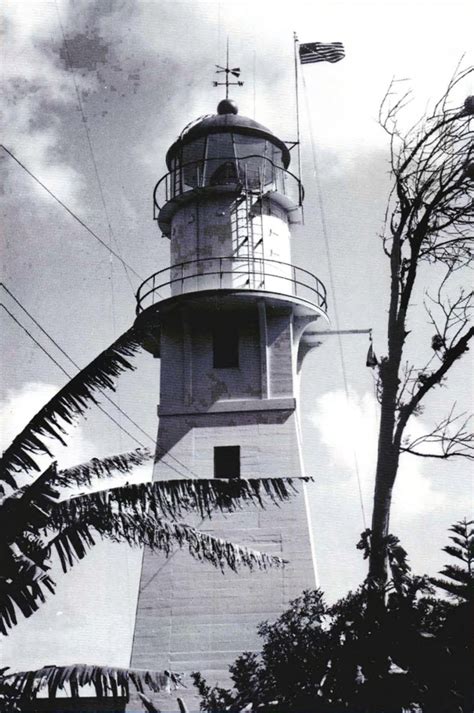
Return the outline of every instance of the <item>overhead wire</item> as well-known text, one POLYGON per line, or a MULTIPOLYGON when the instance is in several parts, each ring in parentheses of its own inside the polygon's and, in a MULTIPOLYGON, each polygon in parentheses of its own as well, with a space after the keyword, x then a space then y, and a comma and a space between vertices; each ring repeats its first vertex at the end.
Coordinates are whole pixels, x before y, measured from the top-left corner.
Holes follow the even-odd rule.
MULTIPOLYGON (((10 317, 27 335, 36 345, 69 379, 73 378, 72 376, 48 351, 29 331, 10 311, 2 302, 0 305, 10 317)), ((125 429, 120 423, 116 420, 97 403, 98 408, 112 421, 133 440, 141 447, 145 448, 144 444, 142 443, 125 429)))
MULTIPOLYGON (((105 199, 102 183, 87 121, 81 96, 77 82, 69 50, 69 45, 65 33, 57 0, 55 0, 55 5, 59 26, 63 40, 63 45, 65 52, 65 60, 66 68, 71 75, 73 82, 77 103, 79 109, 93 167, 98 189, 102 205, 108 228, 110 245, 114 242, 118 254, 120 254, 120 248, 112 227, 109 213, 105 199)), ((114 275, 114 266, 110 258, 110 281, 111 313, 113 333, 116 334, 115 300, 114 275)), ((135 291, 127 268, 122 262, 128 282, 134 296, 135 291)))
MULTIPOLYGON (((306 108, 308 115, 308 119, 313 166, 322 231, 327 255, 329 279, 332 296, 334 314, 337 333, 337 337, 344 388, 347 404, 349 404, 349 394, 347 374, 342 343, 338 310, 336 296, 335 283, 330 244, 328 237, 327 225, 316 154, 315 144, 312 126, 312 120, 305 78, 303 72, 301 72, 306 108)), ((354 470, 356 475, 361 512, 364 529, 367 529, 367 524, 357 455, 354 448, 353 451, 354 470)))
POLYGON ((70 215, 90 234, 117 259, 133 273, 138 279, 143 280, 143 277, 127 262, 103 240, 75 213, 57 196, 31 171, 16 157, 16 155, 3 144, 0 144, 0 147, 34 180, 70 215))
MULTIPOLYGON (((161 453, 177 463, 181 468, 190 473, 191 477, 199 477, 190 468, 181 462, 178 458, 156 443, 156 440, 148 433, 133 419, 111 398, 104 392, 103 396, 132 424, 145 436, 152 442, 161 453)), ((47 331, 21 302, 15 296, 9 288, 4 283, 0 283, 0 285, 37 327, 54 345, 68 360, 72 365, 80 371, 81 367, 72 358, 47 331)), ((64 370, 54 358, 48 354, 53 362, 70 378, 72 378, 70 374, 64 370)), ((99 406, 100 410, 104 412, 115 423, 121 427, 115 419, 108 414, 103 408, 99 406)), ((171 467, 176 473, 178 471, 163 460, 164 465, 171 467)), ((44 348, 32 337, 32 338, 44 352, 44 348)), ((125 429, 121 429, 128 435, 130 435, 125 429)), ((177 473, 182 477, 187 477, 182 474, 177 473)))
MULTIPOLYGON (((68 360, 72 365, 80 371, 81 368, 72 358, 44 328, 38 321, 28 310, 15 296, 7 286, 1 282, 1 286, 20 308, 31 320, 37 327, 54 345, 68 360)), ((155 443, 155 439, 149 434, 138 424, 112 399, 105 393, 102 395, 145 436, 152 442, 155 443)))
MULTIPOLYGON (((73 378, 71 374, 63 367, 59 363, 48 351, 29 331, 10 311, 2 302, 0 305, 10 317, 27 335, 38 347, 69 379, 73 378)), ((95 404, 101 412, 105 415, 122 431, 138 444, 142 449, 147 447, 141 442, 126 429, 99 404, 95 404)), ((163 461, 163 465, 167 467, 177 474, 181 478, 187 478, 171 464, 163 461)), ((170 455, 167 452, 166 455, 170 455)))
MULTIPOLYGON (((120 255, 120 248, 112 226, 106 202, 101 179, 88 126, 83 105, 71 59, 68 43, 65 34, 57 1, 55 0, 55 4, 59 25, 63 39, 64 46, 66 57, 66 64, 73 80, 74 87, 78 106, 80 112, 88 146, 96 179, 100 197, 109 232, 110 239, 114 241, 117 250, 120 255)), ((135 294, 135 290, 131 281, 126 263, 122 259, 122 264, 133 294, 135 294)))

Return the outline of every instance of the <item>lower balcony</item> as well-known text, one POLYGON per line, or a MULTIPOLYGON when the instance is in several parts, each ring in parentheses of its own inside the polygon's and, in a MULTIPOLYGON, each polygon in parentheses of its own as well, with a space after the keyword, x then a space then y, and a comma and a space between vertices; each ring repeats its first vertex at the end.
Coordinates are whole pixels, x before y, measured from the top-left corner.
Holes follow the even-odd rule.
POLYGON ((271 259, 251 257, 231 256, 225 257, 206 258, 180 263, 156 272, 142 283, 137 293, 137 315, 165 300, 182 295, 207 291, 228 290, 236 293, 246 291, 271 293, 284 299, 288 298, 292 301, 303 303, 324 313, 327 311, 326 289, 323 283, 309 271, 294 265, 271 259))

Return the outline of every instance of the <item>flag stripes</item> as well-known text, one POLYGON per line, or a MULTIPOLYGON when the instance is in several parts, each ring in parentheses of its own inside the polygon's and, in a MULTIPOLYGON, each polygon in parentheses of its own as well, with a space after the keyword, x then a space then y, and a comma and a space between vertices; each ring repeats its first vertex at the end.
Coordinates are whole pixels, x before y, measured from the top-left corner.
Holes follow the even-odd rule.
POLYGON ((300 59, 302 64, 320 62, 326 62, 334 63, 339 61, 344 58, 345 54, 343 44, 340 42, 325 43, 317 42, 301 44, 300 43, 299 50, 300 59))

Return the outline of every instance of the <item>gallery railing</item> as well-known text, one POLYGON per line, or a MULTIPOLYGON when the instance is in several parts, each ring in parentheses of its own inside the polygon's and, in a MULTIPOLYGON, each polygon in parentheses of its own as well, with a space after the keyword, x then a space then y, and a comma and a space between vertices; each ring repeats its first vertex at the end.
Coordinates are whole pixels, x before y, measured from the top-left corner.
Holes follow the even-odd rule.
POLYGON ((202 159, 179 165, 160 179, 154 190, 154 216, 157 220, 159 212, 168 202, 184 197, 188 193, 201 189, 221 187, 238 190, 244 190, 261 196, 274 193, 282 196, 289 200, 294 206, 301 206, 304 196, 304 190, 302 184, 296 176, 275 163, 267 157, 259 155, 250 155, 243 157, 223 157, 202 159))
POLYGON ((308 270, 277 260, 244 256, 230 256, 228 257, 204 258, 180 263, 156 272, 143 282, 137 293, 137 314, 165 299, 182 294, 199 291, 223 289, 265 291, 288 296, 311 303, 326 312, 327 308, 326 289, 322 282, 308 270))

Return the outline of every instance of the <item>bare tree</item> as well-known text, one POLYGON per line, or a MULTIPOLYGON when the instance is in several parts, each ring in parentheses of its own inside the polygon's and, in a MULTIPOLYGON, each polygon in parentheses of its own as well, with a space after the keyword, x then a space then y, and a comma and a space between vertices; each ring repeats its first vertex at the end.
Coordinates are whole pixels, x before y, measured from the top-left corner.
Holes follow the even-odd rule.
POLYGON ((393 488, 397 476, 400 454, 405 452, 424 457, 431 455, 440 458, 472 456, 473 437, 468 431, 468 419, 464 413, 456 414, 454 408, 426 435, 413 439, 406 433, 409 420, 420 413, 428 394, 444 383, 451 368, 466 351, 474 330, 468 325, 473 296, 462 285, 465 270, 469 265, 472 255, 469 244, 474 202, 470 193, 474 176, 472 118, 474 114, 474 97, 468 97, 461 108, 454 103, 462 84, 472 72, 473 68, 457 72, 433 110, 405 132, 401 127, 401 117, 410 97, 408 93, 395 100, 392 83, 381 106, 380 123, 390 138, 393 184, 386 215, 383 248, 390 262, 390 294, 387 331, 388 351, 378 365, 378 393, 381 406, 369 566, 369 583, 382 586, 387 580, 387 540, 393 488), (424 304, 428 322, 434 328, 428 356, 422 365, 415 365, 406 355, 412 323, 409 312, 422 288, 429 281, 431 292, 425 292, 424 304))

